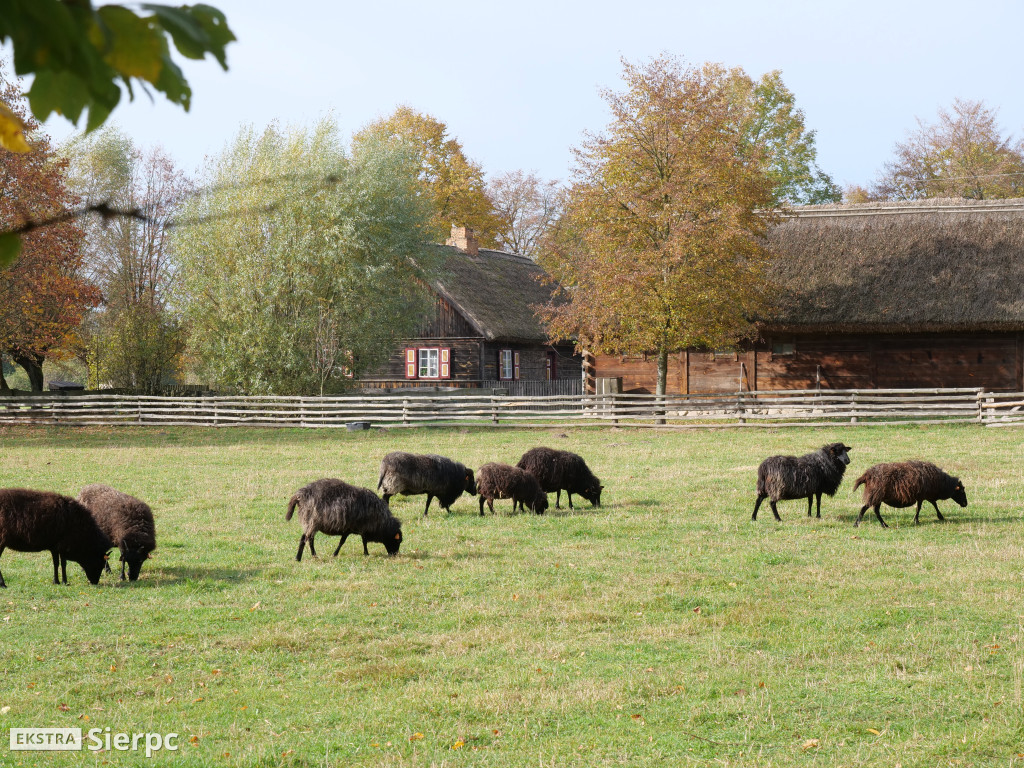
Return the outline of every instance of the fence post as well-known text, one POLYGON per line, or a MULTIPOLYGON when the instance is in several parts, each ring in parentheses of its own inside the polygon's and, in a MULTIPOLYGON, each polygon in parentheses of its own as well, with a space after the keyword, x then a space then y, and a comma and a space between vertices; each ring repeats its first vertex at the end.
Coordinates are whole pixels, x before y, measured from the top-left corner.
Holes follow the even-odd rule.
POLYGON ((856 414, 857 396, 855 391, 851 395, 851 414, 850 423, 853 424, 858 423, 858 418, 856 414))
POLYGON ((492 425, 499 425, 498 408, 496 398, 494 394, 491 394, 491 405, 492 425))
POLYGON ((408 397, 403 398, 402 405, 402 422, 404 426, 407 426, 409 422, 408 419, 408 411, 409 401, 408 397))
POLYGON ((741 389, 737 394, 737 405, 736 403, 738 422, 740 424, 746 424, 746 419, 744 418, 744 414, 743 393, 741 389))

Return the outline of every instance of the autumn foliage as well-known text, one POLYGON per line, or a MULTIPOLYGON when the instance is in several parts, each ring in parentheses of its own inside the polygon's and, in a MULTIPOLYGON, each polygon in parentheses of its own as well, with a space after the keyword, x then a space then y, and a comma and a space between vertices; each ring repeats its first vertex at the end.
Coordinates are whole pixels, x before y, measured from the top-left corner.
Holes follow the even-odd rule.
POLYGON ((659 361, 659 392, 663 392, 668 353, 688 347, 719 347, 735 344, 751 330, 749 319, 764 305, 764 269, 768 255, 762 240, 771 221, 772 180, 765 169, 762 153, 748 142, 730 96, 730 72, 715 64, 693 68, 668 55, 641 65, 624 63, 624 92, 603 91, 613 117, 604 135, 590 135, 575 153, 576 165, 565 212, 549 239, 540 260, 559 285, 555 302, 544 311, 551 333, 558 338, 575 338, 580 347, 598 353, 657 353, 659 361))
MULTIPOLYGON (((33 390, 42 390, 42 364, 47 355, 64 354, 73 342, 85 311, 101 301, 98 289, 82 277, 82 231, 74 222, 64 222, 40 228, 24 235, 20 257, 0 274, 0 352, 8 355, 28 373, 33 390)), ((0 152, 0 185, 6 192, 0 199, 0 230, 12 230, 28 222, 56 217, 78 201, 68 192, 65 182, 66 163, 55 156, 46 135, 36 132, 30 135, 33 152, 22 154, 0 152)), ((34 131, 38 126, 24 113, 15 84, 0 81, 0 96, 34 131)), ((0 377, 0 390, 7 387, 0 377)))

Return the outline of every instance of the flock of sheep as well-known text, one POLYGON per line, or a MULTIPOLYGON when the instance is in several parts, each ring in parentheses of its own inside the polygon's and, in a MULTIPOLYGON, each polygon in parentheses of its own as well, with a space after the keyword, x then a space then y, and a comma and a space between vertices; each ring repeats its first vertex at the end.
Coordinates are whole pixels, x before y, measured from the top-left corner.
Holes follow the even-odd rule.
MULTIPOLYGON (((811 516, 813 500, 817 501, 817 518, 821 517, 821 495, 833 496, 841 483, 846 467, 850 464, 849 452, 852 448, 842 443, 833 443, 805 456, 773 456, 764 460, 758 468, 757 495, 752 520, 756 520, 761 503, 767 498, 776 520, 781 520, 776 505, 781 500, 807 498, 807 516, 811 516)), ((920 461, 875 464, 855 482, 854 490, 864 485, 864 503, 854 524, 858 526, 868 509, 872 508, 882 527, 888 527, 880 513, 881 504, 903 509, 916 504, 915 524, 919 523, 920 510, 925 500, 932 504, 940 521, 945 520, 935 502, 953 498, 962 508, 967 506, 966 492, 959 478, 948 475, 932 463, 920 461)))
MULTIPOLYGON (((548 507, 547 493, 556 492, 556 508, 562 491, 567 491, 569 508, 575 493, 599 507, 603 486, 579 455, 566 451, 537 446, 524 454, 516 466, 487 462, 476 471, 444 456, 391 452, 382 459, 377 491, 353 486, 341 480, 325 478, 300 488, 288 502, 286 521, 297 511, 302 529, 296 560, 300 561, 306 545, 315 557, 314 539, 317 533, 340 536, 335 557, 350 534, 361 536, 365 555, 369 541, 383 544, 389 555, 396 555, 402 542, 401 522, 390 513, 389 500, 394 495, 426 495, 425 517, 435 497, 446 511, 464 493, 479 494, 479 515, 484 515, 484 502, 494 514, 494 499, 511 499, 514 507, 543 514, 548 507)), ((97 584, 104 568, 109 572, 108 553, 115 545, 121 552, 121 579, 137 580, 143 563, 156 546, 154 518, 148 504, 106 485, 88 485, 76 499, 49 492, 20 489, 0 489, 0 556, 6 548, 28 552, 50 551, 53 562, 53 582, 67 584, 66 564, 69 559, 80 564, 92 584, 97 584)), ((754 521, 765 498, 778 521, 777 501, 806 498, 809 517, 816 498, 819 519, 821 495, 834 495, 850 462, 848 445, 833 443, 805 456, 771 456, 758 467, 754 521)), ((872 465, 856 482, 854 490, 864 484, 864 504, 854 525, 858 525, 870 507, 883 527, 888 527, 879 512, 882 504, 902 509, 916 504, 915 524, 925 501, 931 502, 940 520, 944 519, 935 502, 953 498, 962 508, 968 505, 963 483, 928 462, 912 461, 872 465)), ((7 586, 0 572, 0 587, 7 586)))

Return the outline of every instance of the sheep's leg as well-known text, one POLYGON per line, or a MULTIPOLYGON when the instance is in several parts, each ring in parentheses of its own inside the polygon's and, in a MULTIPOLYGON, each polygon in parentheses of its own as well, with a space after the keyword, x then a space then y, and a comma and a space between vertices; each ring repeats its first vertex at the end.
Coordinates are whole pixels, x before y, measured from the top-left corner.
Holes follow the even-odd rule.
POLYGON ((344 544, 349 534, 346 533, 342 535, 338 545, 336 549, 333 554, 333 557, 337 557, 343 544, 344 544))
POLYGON ((106 573, 110 573, 113 571, 112 570, 109 564, 109 560, 106 560, 104 565, 104 569, 106 573))
POLYGON ((776 520, 781 522, 781 518, 777 510, 776 501, 772 499, 769 499, 771 509, 776 520))
POLYGON ((914 521, 915 525, 919 524, 919 516, 922 506, 922 500, 918 500, 916 510, 914 521))
POLYGON ((367 541, 365 537, 363 535, 362 540, 364 553, 364 557, 369 555, 367 545, 367 541))
POLYGON ((488 507, 491 514, 493 515, 495 514, 494 509, 494 503, 493 505, 494 500, 490 497, 487 501, 488 507))
POLYGON ((433 500, 433 496, 428 493, 427 498, 426 504, 424 512, 424 517, 426 517, 432 500, 433 500))
MULTIPOLYGON (((560 499, 561 489, 556 489, 556 509, 560 509, 560 499)), ((570 506, 571 504, 571 497, 570 499, 570 506)))
POLYGON ((858 527, 865 514, 865 512, 869 509, 870 505, 866 504, 861 508, 857 519, 854 524, 854 527, 858 527))
POLYGON ((874 506, 874 512, 880 523, 883 528, 887 528, 889 527, 885 522, 880 514, 880 503, 875 505, 874 506))
MULTIPOLYGON (((121 562, 121 568, 120 581, 126 581, 126 575, 125 570, 126 566, 126 562, 122 557, 121 562)), ((108 566, 107 570, 110 571, 109 566, 109 560, 106 565, 108 566)))
POLYGON ((939 521, 945 521, 944 517, 939 510, 935 501, 929 501, 935 509, 939 521))
MULTIPOLYGON (((7 586, 3 578, 2 573, 0 573, 0 588, 6 588, 7 586)), ((6 546, 0 546, 0 556, 2 556, 2 552, 4 551, 5 547, 6 546)))
POLYGON ((300 538, 300 542, 296 558, 297 561, 301 562, 303 552, 305 547, 306 541, 306 535, 302 534, 300 538))
POLYGON ((572 495, 570 491, 567 491, 568 503, 570 509, 574 511, 574 507, 572 501, 571 495, 572 495))
POLYGON ((816 497, 816 518, 819 519, 821 518, 820 507, 821 498, 822 494, 817 492, 816 497))
POLYGON ((62 583, 64 586, 68 584, 66 572, 66 566, 67 560, 65 556, 61 553, 60 560, 62 576, 62 583))
POLYGON ((51 554, 53 566, 53 585, 59 585, 58 574, 59 560, 59 556, 56 550, 51 550, 51 554))
POLYGON ((767 498, 767 494, 759 494, 756 501, 752 517, 752 521, 756 521, 759 508, 764 500, 767 498))
POLYGON ((314 557, 318 557, 315 551, 314 545, 315 531, 314 533, 307 535, 306 539, 308 544, 310 555, 314 557))
POLYGON ((479 512, 480 516, 484 516, 484 509, 485 499, 482 493, 479 498, 479 512))
POLYGON ((394 494, 386 493, 384 493, 382 498, 384 502, 384 503, 390 507, 389 500, 394 494))
POLYGON ((808 505, 807 506, 807 516, 808 518, 812 517, 812 512, 814 496, 812 492, 807 498, 808 505))

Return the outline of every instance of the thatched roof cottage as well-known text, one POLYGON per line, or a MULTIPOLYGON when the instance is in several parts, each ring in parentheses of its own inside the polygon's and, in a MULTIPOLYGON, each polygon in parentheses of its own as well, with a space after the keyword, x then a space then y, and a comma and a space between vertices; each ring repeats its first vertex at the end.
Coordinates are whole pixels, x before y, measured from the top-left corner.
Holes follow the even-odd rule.
POLYGON ((375 387, 418 387, 422 386, 499 387, 530 393, 578 390, 581 379, 581 357, 574 352, 572 343, 550 344, 547 333, 535 313, 535 307, 548 303, 553 289, 541 281, 544 271, 529 258, 505 252, 480 248, 471 230, 455 226, 446 245, 435 246, 438 266, 429 286, 435 298, 432 315, 425 318, 417 336, 402 341, 383 370, 363 379, 364 385, 375 387), (568 382, 560 389, 557 382, 568 382))
MULTIPOLYGON (((776 255, 769 277, 778 290, 777 311, 759 322, 760 338, 738 350, 688 350, 673 356, 669 370, 669 392, 694 392, 812 388, 980 387, 996 390, 1024 391, 1024 200, 970 201, 960 199, 796 207, 769 236, 776 255)), ((622 377, 624 391, 654 391, 654 360, 601 355, 593 361, 596 377, 622 377)))

